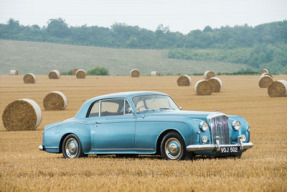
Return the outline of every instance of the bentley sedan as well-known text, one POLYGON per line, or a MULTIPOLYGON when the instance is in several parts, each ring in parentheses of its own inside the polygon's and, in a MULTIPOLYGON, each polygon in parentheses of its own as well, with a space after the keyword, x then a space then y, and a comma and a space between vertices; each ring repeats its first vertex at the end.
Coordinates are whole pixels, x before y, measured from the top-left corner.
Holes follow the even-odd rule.
POLYGON ((246 120, 240 116, 228 115, 218 112, 182 111, 168 95, 160 92, 140 91, 137 92, 125 92, 106 95, 92 98, 84 103, 74 118, 68 119, 62 122, 54 123, 46 126, 44 130, 42 144, 38 149, 52 153, 62 153, 64 158, 77 158, 86 156, 90 154, 140 155, 153 154, 161 155, 162 159, 173 160, 181 160, 191 158, 197 155, 203 155, 216 157, 221 156, 236 156, 240 157, 244 151, 254 146, 250 140, 250 129, 246 120))

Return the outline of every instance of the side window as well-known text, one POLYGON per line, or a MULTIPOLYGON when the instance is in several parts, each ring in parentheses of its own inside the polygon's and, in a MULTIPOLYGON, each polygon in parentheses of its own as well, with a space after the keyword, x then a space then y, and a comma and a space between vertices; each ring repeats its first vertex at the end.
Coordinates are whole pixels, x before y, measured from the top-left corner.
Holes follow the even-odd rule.
POLYGON ((123 115, 124 113, 122 109, 124 105, 124 100, 122 99, 111 99, 109 100, 105 100, 101 101, 101 111, 100 115, 103 116, 108 116, 123 115))
POLYGON ((88 117, 95 117, 99 116, 99 103, 101 102, 98 101, 92 104, 93 105, 89 113, 88 117))
POLYGON ((128 101, 126 99, 125 101, 125 114, 132 114, 133 112, 131 106, 130 106, 128 101))

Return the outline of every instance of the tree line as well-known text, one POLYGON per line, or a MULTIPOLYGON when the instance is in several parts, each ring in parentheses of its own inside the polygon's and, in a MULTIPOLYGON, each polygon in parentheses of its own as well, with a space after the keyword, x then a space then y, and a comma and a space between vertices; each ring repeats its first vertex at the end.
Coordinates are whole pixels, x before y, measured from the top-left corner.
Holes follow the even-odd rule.
POLYGON ((246 64, 256 69, 261 69, 266 68, 270 71, 275 74, 283 73, 287 74, 287 45, 282 43, 275 44, 277 45, 258 44, 252 47, 241 48, 225 49, 192 49, 182 48, 170 49, 168 53, 168 58, 173 59, 197 60, 202 61, 219 61, 233 63, 239 63, 246 64))
POLYGON ((203 30, 193 30, 186 34, 170 31, 169 27, 159 25, 155 31, 148 30, 137 26, 131 26, 121 23, 116 23, 109 27, 89 26, 85 25, 81 26, 69 26, 62 18, 51 19, 47 22, 47 26, 41 27, 37 25, 27 26, 21 25, 18 20, 11 19, 5 24, 0 24, 0 39, 45 42, 91 46, 140 49, 169 49, 168 58, 173 59, 180 59, 210 61, 219 61, 235 63, 242 63, 250 65, 253 68, 268 68, 273 73, 287 73, 287 20, 263 24, 253 27, 246 25, 232 27, 226 26, 214 29, 207 25, 203 30))
POLYGON ((202 30, 192 30, 187 34, 183 34, 179 32, 171 32, 169 28, 162 25, 159 25, 155 31, 148 30, 137 26, 130 26, 120 23, 116 23, 109 27, 89 26, 85 25, 76 27, 74 26, 69 26, 63 19, 60 18, 56 19, 51 19, 47 22, 47 26, 41 27, 37 25, 27 26, 21 25, 18 21, 11 19, 5 24, 0 24, 0 38, 5 39, 29 41, 34 41, 58 43, 92 46, 123 48, 152 49, 192 48, 198 48, 202 49, 211 48, 221 48, 230 49, 244 47, 252 47, 259 44, 268 44, 287 43, 287 21, 274 22, 260 25, 253 27, 247 25, 231 27, 227 26, 215 29, 213 29, 209 26, 207 26, 202 30))
MULTIPOLYGON (((109 75, 109 72, 107 68, 103 67, 102 67, 96 66, 98 67, 94 67, 94 68, 87 71, 87 75, 98 75, 105 76, 109 75)), ((73 69, 70 70, 66 72, 61 72, 61 75, 73 75, 73 69)))

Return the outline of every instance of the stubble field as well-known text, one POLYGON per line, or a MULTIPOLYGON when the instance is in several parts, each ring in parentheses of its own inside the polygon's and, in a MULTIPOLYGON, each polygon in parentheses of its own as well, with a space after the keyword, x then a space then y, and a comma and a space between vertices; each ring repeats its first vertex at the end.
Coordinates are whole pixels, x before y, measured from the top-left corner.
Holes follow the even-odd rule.
MULTIPOLYGON (((210 96, 196 96, 193 89, 195 82, 203 77, 197 76, 192 76, 192 87, 178 87, 176 83, 177 77, 144 77, 136 78, 115 76, 101 77, 93 77, 89 76, 85 79, 79 80, 72 76, 63 76, 58 80, 49 80, 47 76, 37 76, 37 84, 24 84, 21 76, 0 76, 0 106, 1 116, 8 103, 21 98, 30 98, 37 102, 42 110, 42 122, 36 131, 9 132, 5 130, 1 118, 0 123, 0 191, 212 191, 287 191, 287 97, 279 98, 269 98, 266 89, 259 89, 258 84, 259 76, 220 76, 223 82, 223 89, 221 93, 216 93, 210 96), (74 116, 84 101, 92 97, 110 93, 137 90, 148 90, 164 92, 170 95, 183 110, 208 111, 215 111, 219 109, 223 113, 243 116, 249 122, 251 129, 251 140, 256 146, 243 154, 241 159, 227 158, 212 159, 200 157, 193 161, 167 161, 151 156, 144 156, 137 158, 116 158, 112 156, 89 156, 88 158, 67 160, 62 158, 62 154, 51 154, 39 151, 38 147, 42 141, 42 133, 45 125, 63 120, 74 116), (43 111, 43 98, 51 91, 59 90, 67 96, 68 105, 65 111, 43 111)), ((274 76, 275 80, 287 79, 286 75, 274 76)))

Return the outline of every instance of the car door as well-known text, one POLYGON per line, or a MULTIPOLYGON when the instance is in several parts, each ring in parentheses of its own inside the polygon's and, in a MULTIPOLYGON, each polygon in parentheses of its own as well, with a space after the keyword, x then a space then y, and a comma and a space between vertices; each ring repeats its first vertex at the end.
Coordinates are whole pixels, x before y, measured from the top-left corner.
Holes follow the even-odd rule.
MULTIPOLYGON (((91 125, 92 143, 92 151, 96 152, 105 153, 113 153, 113 152, 133 150, 134 146, 135 122, 135 117, 131 110, 130 111, 130 106, 127 100, 121 98, 119 99, 110 99, 102 100, 97 103, 95 107, 99 109, 99 116, 95 120, 94 124, 91 125)), ((93 112, 93 110, 90 111, 93 112)))

